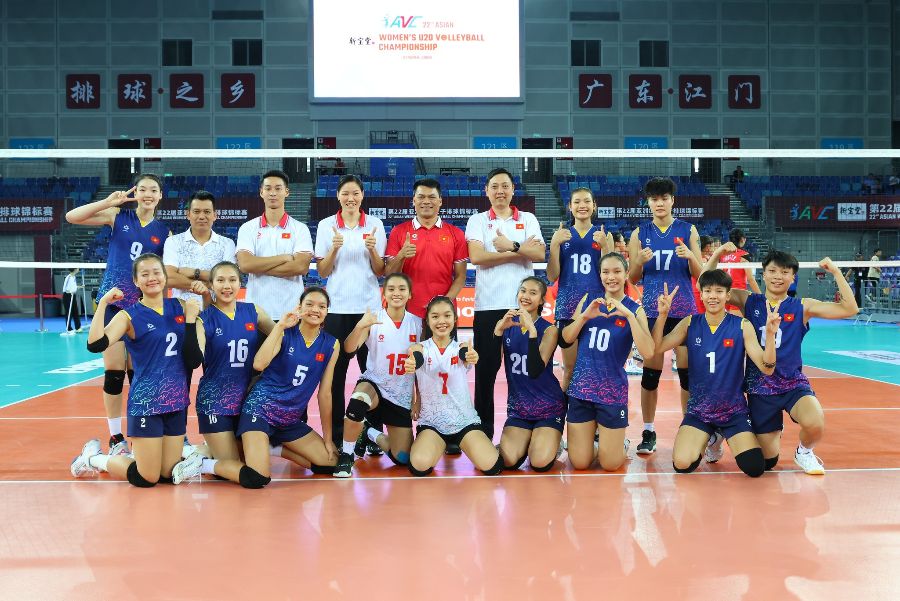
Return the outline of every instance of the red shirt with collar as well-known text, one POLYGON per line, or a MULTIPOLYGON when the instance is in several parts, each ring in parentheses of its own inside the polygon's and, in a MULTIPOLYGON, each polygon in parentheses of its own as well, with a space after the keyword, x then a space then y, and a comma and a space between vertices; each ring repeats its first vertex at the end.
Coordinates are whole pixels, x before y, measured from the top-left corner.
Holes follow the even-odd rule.
POLYGON ((404 261, 402 272, 409 276, 413 283, 413 295, 407 306, 407 310, 419 317, 424 317, 425 307, 432 298, 447 293, 454 279, 456 263, 468 261, 468 249, 463 230, 439 219, 431 229, 420 225, 416 219, 399 224, 392 229, 385 253, 388 260, 396 256, 405 243, 406 235, 410 235, 412 243, 417 247, 415 256, 404 261))

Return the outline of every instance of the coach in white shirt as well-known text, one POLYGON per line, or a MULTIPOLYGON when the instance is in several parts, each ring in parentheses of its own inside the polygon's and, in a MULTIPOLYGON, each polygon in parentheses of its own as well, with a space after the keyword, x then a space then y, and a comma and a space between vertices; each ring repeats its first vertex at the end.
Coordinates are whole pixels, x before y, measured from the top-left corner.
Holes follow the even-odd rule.
POLYGON ((308 273, 313 253, 312 241, 308 227, 285 213, 285 200, 290 193, 288 177, 284 172, 272 169, 263 175, 260 187, 260 195, 265 205, 265 211, 263 215, 245 223, 239 229, 237 243, 237 262, 242 272, 249 274, 246 301, 258 304, 275 320, 281 319, 287 312, 297 308, 304 287, 303 276, 308 273))
MULTIPOLYGON (((318 225, 315 249, 319 276, 328 278, 326 286, 331 302, 324 326, 325 331, 337 338, 343 349, 343 344, 367 310, 377 313, 382 306, 378 278, 385 270, 386 235, 382 221, 361 211, 364 195, 362 182, 356 175, 344 175, 337 185, 337 197, 340 207, 336 214, 323 219, 318 225)), ((345 405, 345 385, 350 356, 341 351, 334 368, 332 382, 332 436, 334 440, 342 440, 345 405)), ((361 372, 365 371, 368 349, 364 344, 356 354, 361 372)))
POLYGON ((513 176, 505 169, 497 168, 488 173, 485 191, 491 203, 491 210, 470 216, 465 231, 470 260, 476 267, 475 302, 473 330, 473 344, 480 357, 475 369, 475 407, 482 421, 482 427, 490 439, 494 435, 494 390, 497 374, 501 366, 502 340, 494 336, 494 327, 507 311, 517 307, 516 296, 522 279, 534 274, 532 261, 543 261, 545 257, 545 245, 537 219, 534 215, 511 206, 514 194, 513 176))
POLYGON ((173 297, 185 300, 195 300, 202 303, 202 297, 194 292, 203 292, 198 282, 210 289, 210 269, 219 262, 226 261, 235 262, 235 243, 230 239, 215 233, 211 228, 216 219, 215 198, 209 191, 197 191, 191 195, 185 214, 191 226, 184 232, 169 237, 164 244, 163 259, 173 297))

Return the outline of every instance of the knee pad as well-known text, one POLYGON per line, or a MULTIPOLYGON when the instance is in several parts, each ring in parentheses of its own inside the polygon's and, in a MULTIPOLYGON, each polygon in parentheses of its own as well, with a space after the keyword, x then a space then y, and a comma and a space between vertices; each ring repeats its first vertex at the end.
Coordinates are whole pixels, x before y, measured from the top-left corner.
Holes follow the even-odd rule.
POLYGON ((680 382, 680 386, 683 390, 688 391, 689 389, 689 368, 677 368, 678 377, 680 382))
POLYGON ((771 470, 777 465, 779 458, 777 454, 774 458, 765 458, 765 467, 766 471, 771 470))
POLYGON ((738 467, 747 475, 754 478, 761 476, 766 471, 766 462, 761 448, 753 448, 739 454, 735 457, 738 467))
POLYGON ((401 451, 396 458, 389 449, 387 453, 388 458, 396 465, 401 466, 407 465, 409 461, 409 457, 408 453, 401 451))
POLYGON ((504 465, 502 457, 498 455, 497 461, 495 463, 490 469, 486 470, 482 470, 483 475, 492 476, 499 475, 503 471, 504 465))
POLYGON ((157 483, 146 480, 140 473, 136 462, 132 462, 127 469, 127 479, 129 483, 138 488, 151 488, 157 483))
POLYGON ((313 474, 320 475, 332 475, 334 472, 335 466, 326 466, 311 464, 310 470, 313 474))
POLYGON ((429 476, 433 471, 434 467, 431 467, 426 470, 419 470, 412 465, 411 461, 407 466, 412 475, 419 477, 429 476))
POLYGON ((696 470, 702 460, 702 456, 698 456, 696 460, 692 464, 686 468, 682 469, 675 466, 673 461, 673 467, 677 473, 690 473, 696 470))
POLYGON ((125 372, 124 370, 106 370, 104 373, 104 378, 103 391, 108 394, 115 395, 121 394, 124 386, 125 372))
POLYGON ((126 371, 128 378, 129 385, 133 385, 134 381, 135 373, 133 369, 128 369, 126 371))
POLYGON ((504 466, 504 469, 509 470, 516 470, 520 469, 522 465, 523 465, 527 458, 527 454, 521 457, 517 462, 510 466, 504 466))
POLYGON ((641 382, 641 387, 646 390, 651 391, 658 389, 659 383, 661 377, 662 371, 660 370, 644 367, 641 382))
POLYGON ((254 469, 245 465, 239 470, 239 484, 243 487, 249 489, 259 489, 264 487, 271 482, 271 477, 267 477, 262 475, 254 469))
POLYGON ((371 399, 368 394, 360 392, 355 392, 350 399, 345 414, 348 419, 355 422, 362 422, 371 407, 372 403, 371 399))
POLYGON ((544 466, 536 466, 532 462, 531 467, 534 471, 542 473, 547 472, 552 468, 555 463, 555 459, 544 466))
POLYGON ((169 477, 161 476, 158 482, 160 484, 173 484, 174 486, 174 481, 173 477, 169 477))

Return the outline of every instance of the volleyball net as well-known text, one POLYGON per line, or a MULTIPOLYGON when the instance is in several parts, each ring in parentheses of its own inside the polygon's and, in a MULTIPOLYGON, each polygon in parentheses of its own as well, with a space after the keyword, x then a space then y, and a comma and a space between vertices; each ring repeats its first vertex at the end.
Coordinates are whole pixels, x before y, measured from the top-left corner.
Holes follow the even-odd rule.
MULTIPOLYGON (((772 247, 789 252, 799 258, 798 294, 832 300, 837 292, 833 279, 818 268, 818 259, 830 255, 860 291, 860 305, 870 313, 900 314, 900 182, 893 167, 900 153, 890 150, 655 149, 648 147, 632 150, 487 150, 398 148, 306 150, 101 150, 0 150, 0 314, 51 314, 68 267, 78 265, 88 312, 103 269, 109 241, 109 228, 74 226, 64 221, 67 210, 104 198, 114 191, 129 189, 136 173, 153 172, 163 180, 163 197, 156 214, 175 234, 188 228, 185 210, 191 194, 203 189, 216 196, 215 232, 235 239, 239 225, 264 211, 258 190, 263 173, 273 169, 284 171, 291 181, 286 211, 309 226, 314 240, 320 220, 338 211, 337 188, 341 175, 354 174, 363 179, 364 211, 383 220, 387 229, 414 216, 411 200, 415 180, 429 178, 439 181, 442 193, 441 217, 463 229, 470 215, 490 208, 484 190, 487 172, 502 166, 514 176, 514 204, 536 215, 547 243, 561 222, 572 218, 567 212, 569 197, 578 187, 591 190, 597 205, 597 222, 627 238, 640 221, 650 216, 641 190, 651 176, 671 177, 677 186, 674 216, 690 221, 716 245, 726 242, 734 229, 743 230, 752 268, 772 247), (868 261, 880 247, 879 272, 870 277, 868 261)), ((468 284, 474 284, 474 268, 470 267, 468 284)), ((319 283, 314 265, 309 280, 319 283)))

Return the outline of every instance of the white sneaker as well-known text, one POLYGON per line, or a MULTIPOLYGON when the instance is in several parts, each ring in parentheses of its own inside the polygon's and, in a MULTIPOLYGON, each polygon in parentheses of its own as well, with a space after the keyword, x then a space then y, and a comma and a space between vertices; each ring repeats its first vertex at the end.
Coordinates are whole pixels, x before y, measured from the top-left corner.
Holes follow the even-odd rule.
POLYGON ((627 458, 629 448, 630 446, 630 439, 626 438, 624 440, 624 453, 627 458))
POLYGON ((74 331, 77 333, 81 333, 83 332, 83 328, 78 328, 74 331))
POLYGON ((567 450, 567 445, 565 439, 561 439, 560 442, 557 452, 556 457, 557 461, 563 453, 567 450))
POLYGON ((813 475, 824 475, 825 473, 823 462, 812 452, 804 453, 800 453, 795 451, 794 461, 806 474, 813 475))
POLYGON ((128 455, 129 453, 129 449, 127 440, 123 440, 116 443, 109 448, 108 454, 111 458, 113 456, 128 455))
POLYGON ((715 432, 714 436, 708 443, 705 452, 705 458, 707 463, 716 463, 721 459, 724 453, 723 444, 725 439, 723 435, 718 432, 715 432))
POLYGON ((673 353, 672 357, 671 366, 671 371, 676 373, 678 368, 677 363, 677 359, 675 354, 673 353))
POLYGON ((635 363, 634 359, 629 359, 625 365, 625 370, 627 375, 643 375, 643 369, 635 363))
POLYGON ((632 357, 634 361, 641 362, 643 363, 644 359, 638 350, 636 346, 636 345, 633 344, 632 349, 632 357))
POLYGON ((93 475, 100 471, 90 465, 90 458, 95 456, 101 454, 100 439, 92 439, 84 444, 81 452, 72 462, 70 468, 72 476, 77 478, 88 475, 93 475))
POLYGON ((60 332, 60 336, 65 337, 73 336, 75 335, 75 331, 69 330, 70 331, 65 331, 61 333, 60 332))
POLYGON ((201 480, 201 469, 203 458, 199 453, 193 453, 175 465, 172 472, 173 483, 177 485, 186 480, 201 480))

